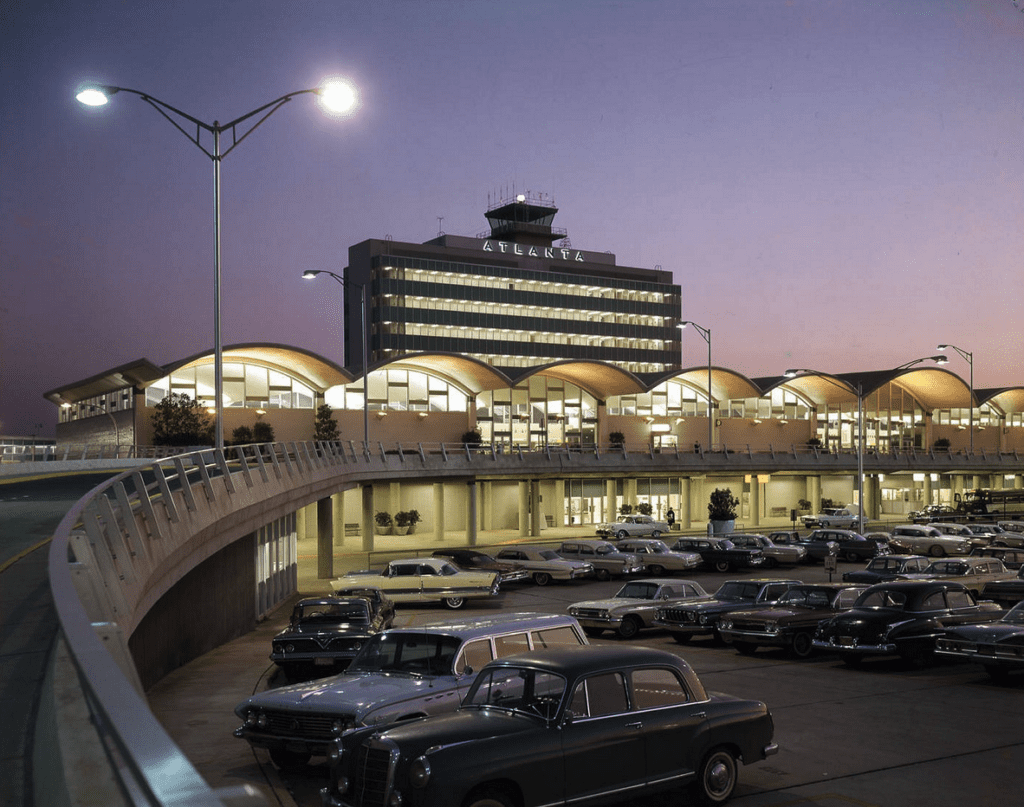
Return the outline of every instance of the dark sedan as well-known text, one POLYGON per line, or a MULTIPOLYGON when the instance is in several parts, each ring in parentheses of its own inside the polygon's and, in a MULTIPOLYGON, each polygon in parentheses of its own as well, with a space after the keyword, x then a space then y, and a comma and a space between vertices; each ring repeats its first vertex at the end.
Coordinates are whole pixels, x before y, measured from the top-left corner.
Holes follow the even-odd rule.
POLYGON ((394 603, 377 591, 371 591, 362 596, 304 598, 294 606, 288 626, 273 638, 270 658, 292 680, 330 675, 343 671, 367 639, 391 626, 395 614, 394 603))
POLYGON ((531 574, 524 565, 512 561, 498 560, 478 550, 453 548, 434 550, 431 556, 445 559, 461 570, 477 572, 494 572, 498 574, 500 583, 520 582, 531 579, 531 574))
POLYGON ((719 572, 727 572, 739 569, 760 568, 765 564, 765 558, 761 550, 737 546, 727 539, 683 537, 676 541, 671 550, 678 552, 697 552, 701 557, 703 566, 719 572))
POLYGON ((689 602, 668 604, 661 607, 655 613, 654 624, 670 631, 674 640, 683 645, 696 635, 716 634, 719 620, 728 612, 754 607, 762 607, 775 604, 778 600, 791 586, 800 584, 799 580, 758 579, 727 580, 713 595, 689 602))
POLYGON ((1024 600, 1024 566, 1018 572, 1016 578, 987 582, 982 591, 982 598, 992 600, 1005 606, 1009 607, 1024 600))
MULTIPOLYGON (((891 550, 886 540, 876 539, 868 539, 858 533, 849 530, 835 529, 815 529, 804 540, 808 543, 808 555, 812 555, 810 545, 833 543, 837 545, 839 557, 850 562, 866 561, 879 555, 891 554, 891 550)), ((824 558, 819 550, 813 556, 824 558)))
POLYGON ((899 656, 915 662, 926 662, 934 653, 936 639, 950 627, 996 620, 1003 611, 996 603, 977 600, 974 594, 961 583, 941 580, 921 581, 900 580, 883 583, 868 588, 847 613, 838 615, 820 624, 814 639, 814 646, 819 649, 839 653, 848 665, 857 666, 865 656, 899 656))
POLYGON ((1013 670, 1024 670, 1024 602, 1020 602, 996 621, 967 625, 951 629, 937 639, 936 652, 943 656, 972 661, 982 664, 991 677, 997 680, 1004 680, 1013 670))
POLYGON ((764 703, 708 693, 687 663, 671 653, 650 648, 594 646, 569 651, 554 649, 495 660, 482 668, 458 712, 347 732, 336 739, 335 764, 322 798, 325 807, 368 804, 419 807, 533 807, 558 804, 602 804, 692 785, 705 803, 722 804, 730 798, 737 783, 739 761, 749 765, 777 752, 772 716, 764 703))

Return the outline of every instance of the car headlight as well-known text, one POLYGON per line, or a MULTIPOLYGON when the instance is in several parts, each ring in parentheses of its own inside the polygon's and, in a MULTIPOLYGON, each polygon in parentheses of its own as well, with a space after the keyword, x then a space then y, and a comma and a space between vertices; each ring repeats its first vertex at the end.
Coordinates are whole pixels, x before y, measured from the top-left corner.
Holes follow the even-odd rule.
POLYGON ((285 652, 290 653, 294 652, 295 648, 293 644, 289 643, 290 644, 286 644, 284 648, 285 652))
POLYGON ((578 616, 579 612, 578 608, 574 606, 570 606, 569 611, 570 615, 574 616, 578 616))
POLYGON ((249 710, 246 714, 245 721, 245 725, 251 727, 256 725, 257 721, 257 717, 258 713, 254 710, 249 710))
POLYGON ((699 622, 702 624, 707 624, 711 619, 710 615, 705 613, 701 613, 699 617, 699 622))
POLYGON ((418 789, 424 788, 430 779, 431 771, 429 762, 425 756, 420 756, 411 762, 409 769, 409 781, 411 786, 418 789))
POLYGON ((732 619, 724 618, 718 622, 721 629, 729 630, 733 627, 732 619))
POLYGON ((768 621, 764 623, 764 628, 766 632, 771 633, 777 633, 779 627, 777 621, 768 621))
POLYGON ((337 765, 341 760, 343 751, 340 738, 336 738, 329 746, 327 752, 327 757, 330 764, 337 765))
POLYGON ((258 712, 256 719, 256 723, 257 727, 261 728, 266 728, 268 721, 266 714, 262 712, 258 712))

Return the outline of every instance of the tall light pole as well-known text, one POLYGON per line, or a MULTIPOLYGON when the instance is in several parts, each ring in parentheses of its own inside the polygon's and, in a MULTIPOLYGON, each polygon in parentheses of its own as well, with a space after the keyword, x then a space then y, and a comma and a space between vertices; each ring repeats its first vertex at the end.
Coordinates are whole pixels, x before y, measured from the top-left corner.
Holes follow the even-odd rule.
POLYGON ((215 376, 215 444, 218 451, 224 448, 223 423, 223 361, 221 337, 221 275, 220 162, 264 121, 282 106, 296 96, 310 93, 319 96, 324 109, 331 114, 344 114, 355 108, 357 101, 355 90, 344 81, 326 81, 318 87, 288 93, 225 124, 215 121, 210 125, 146 93, 125 87, 91 84, 82 86, 76 94, 77 100, 88 106, 101 106, 106 104, 115 93, 124 92, 136 95, 151 106, 209 157, 214 162, 214 233, 215 237, 214 276, 214 354, 215 376), (222 152, 220 138, 225 131, 231 131, 232 144, 222 152), (212 152, 203 145, 200 137, 203 130, 213 136, 212 152), (258 115, 262 116, 239 135, 236 127, 258 115), (184 129, 183 121, 196 127, 194 134, 184 129))
POLYGON ((940 344, 936 348, 941 351, 951 349, 955 351, 964 359, 968 362, 970 373, 970 393, 969 412, 970 434, 970 450, 973 455, 973 442, 974 404, 973 361, 973 353, 964 350, 954 345, 940 344))
POLYGON ((327 270, 307 270, 302 275, 302 279, 311 280, 322 274, 328 275, 341 284, 347 295, 349 287, 356 286, 361 290, 361 334, 363 386, 364 386, 363 403, 364 452, 369 452, 369 447, 368 368, 367 306, 366 289, 366 284, 354 284, 335 273, 327 270))
POLYGON ((707 389, 708 409, 707 413, 708 419, 708 451, 712 451, 713 439, 713 418, 712 381, 712 353, 711 330, 691 321, 683 321, 678 326, 681 330, 686 328, 687 325, 692 325, 707 343, 708 351, 708 355, 707 368, 708 372, 707 389))

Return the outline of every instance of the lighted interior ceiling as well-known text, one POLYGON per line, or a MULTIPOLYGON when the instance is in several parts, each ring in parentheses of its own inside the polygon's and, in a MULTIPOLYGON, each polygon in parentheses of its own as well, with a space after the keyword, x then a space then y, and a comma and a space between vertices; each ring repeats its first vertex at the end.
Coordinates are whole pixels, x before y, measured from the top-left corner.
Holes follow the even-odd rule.
POLYGON ((817 406, 828 405, 830 406, 857 400, 856 391, 847 385, 842 379, 828 375, 805 375, 786 380, 781 386, 792 390, 817 406))
POLYGON ((588 392, 601 401, 613 396, 643 392, 645 387, 633 374, 616 366, 594 361, 563 361, 539 368, 516 380, 521 381, 534 375, 557 379, 573 384, 588 392))
POLYGON ((909 391, 918 402, 927 409, 946 408, 960 406, 968 407, 970 400, 970 386, 954 373, 937 367, 933 368, 910 369, 901 373, 892 379, 893 383, 909 391))
POLYGON ((474 358, 453 353, 424 353, 403 356, 398 360, 378 365, 372 369, 398 368, 418 369, 448 380, 468 393, 477 394, 482 391, 508 387, 511 383, 509 378, 493 367, 474 358))
MULTIPOLYGON (((711 396, 714 401, 760 397, 762 390, 748 378, 739 373, 712 365, 711 372, 711 396)), ((690 368, 675 375, 674 378, 685 381, 689 385, 706 393, 708 384, 708 370, 706 366, 690 368)))
MULTIPOLYGON (((354 377, 343 368, 316 354, 301 349, 278 344, 253 343, 228 346, 223 349, 223 362, 249 362, 264 365, 299 379, 312 388, 322 392, 334 386, 348 384, 354 377)), ((211 351, 189 358, 176 365, 165 368, 166 372, 172 372, 191 365, 207 365, 213 362, 214 356, 211 351)))
POLYGON ((1014 414, 1024 412, 1024 387, 1009 388, 988 390, 974 390, 980 402, 989 402, 997 408, 1004 414, 1014 414))

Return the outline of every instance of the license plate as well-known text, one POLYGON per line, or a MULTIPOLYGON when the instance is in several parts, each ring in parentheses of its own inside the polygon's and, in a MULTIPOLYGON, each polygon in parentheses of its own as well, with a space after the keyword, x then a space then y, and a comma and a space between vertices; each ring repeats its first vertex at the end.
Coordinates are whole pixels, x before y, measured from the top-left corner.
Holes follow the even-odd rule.
POLYGON ((314 659, 314 666, 332 666, 335 661, 331 658, 318 657, 314 659))
POLYGON ((843 636, 839 638, 839 646, 846 647, 855 647, 856 643, 853 637, 843 636))

